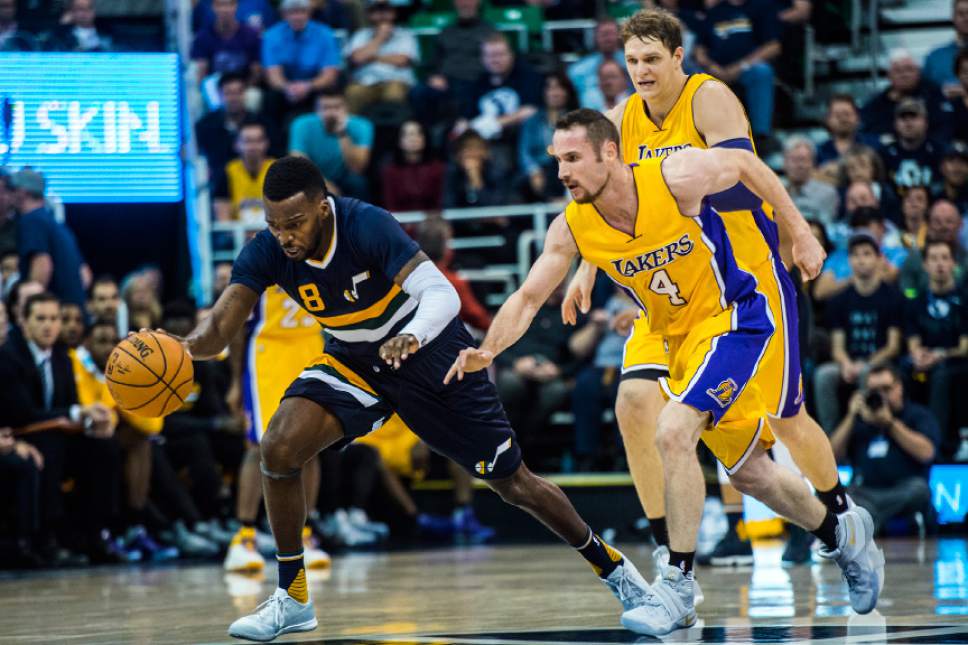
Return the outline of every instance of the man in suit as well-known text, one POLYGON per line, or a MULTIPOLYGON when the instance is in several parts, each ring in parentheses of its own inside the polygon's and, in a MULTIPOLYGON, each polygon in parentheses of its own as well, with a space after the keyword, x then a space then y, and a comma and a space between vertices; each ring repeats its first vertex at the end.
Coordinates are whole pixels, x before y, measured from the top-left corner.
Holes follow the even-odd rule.
POLYGON ((41 474, 41 549, 52 565, 82 564, 86 559, 60 547, 58 538, 77 537, 82 548, 98 561, 113 560, 110 536, 105 529, 116 514, 120 467, 119 452, 109 411, 101 404, 79 406, 71 361, 65 348, 57 342, 61 324, 60 301, 52 294, 45 292, 29 296, 24 303, 20 333, 12 334, 0 350, 0 361, 7 364, 3 387, 16 409, 28 411, 24 416, 27 422, 58 421, 61 428, 26 434, 25 439, 38 449, 43 457, 44 468, 41 474), (73 477, 80 504, 76 519, 68 523, 60 484, 68 476, 73 477))

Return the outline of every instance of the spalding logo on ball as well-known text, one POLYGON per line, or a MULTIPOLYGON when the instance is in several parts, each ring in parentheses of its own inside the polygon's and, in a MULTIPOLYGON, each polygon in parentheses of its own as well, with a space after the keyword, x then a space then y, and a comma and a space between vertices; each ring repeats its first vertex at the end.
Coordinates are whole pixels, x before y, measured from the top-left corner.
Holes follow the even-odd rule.
POLYGON ((192 362, 179 340, 162 333, 142 332, 120 341, 110 355, 105 371, 106 383, 115 401, 120 408, 144 417, 162 417, 179 409, 192 392, 194 377, 192 362))

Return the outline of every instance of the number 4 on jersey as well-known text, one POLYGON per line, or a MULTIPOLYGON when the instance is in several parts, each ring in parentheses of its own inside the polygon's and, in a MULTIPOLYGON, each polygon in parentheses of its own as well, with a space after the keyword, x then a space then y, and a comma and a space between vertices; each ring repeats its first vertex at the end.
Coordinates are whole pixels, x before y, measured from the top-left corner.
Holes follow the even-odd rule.
POLYGON ((677 306, 687 305, 687 301, 679 295, 679 287, 672 280, 664 268, 654 272, 650 282, 649 289, 655 293, 668 296, 672 305, 677 306))

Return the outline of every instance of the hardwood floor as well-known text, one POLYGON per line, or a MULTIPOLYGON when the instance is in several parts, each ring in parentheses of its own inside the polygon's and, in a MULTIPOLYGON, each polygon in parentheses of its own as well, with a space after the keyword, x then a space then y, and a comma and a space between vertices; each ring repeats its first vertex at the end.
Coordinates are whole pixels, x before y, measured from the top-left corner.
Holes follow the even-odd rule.
MULTIPOLYGON (((618 623, 620 608, 584 562, 563 545, 459 548, 385 554, 358 554, 335 557, 333 570, 310 575, 309 585, 321 626, 314 632, 283 637, 278 642, 327 643, 439 643, 518 644, 654 642, 621 629, 618 623)), ((884 542, 888 563, 886 582, 878 612, 862 618, 851 613, 837 567, 829 564, 784 568, 779 566, 780 544, 757 546, 755 567, 729 570, 701 569, 697 572, 707 599, 699 608, 700 626, 668 637, 665 642, 815 642, 968 643, 968 548, 963 538, 941 540, 884 542)), ((158 567, 118 567, 28 574, 4 574, 0 579, 0 643, 240 643, 225 634, 228 624, 263 601, 274 588, 275 570, 260 579, 226 574, 216 565, 158 567)), ((649 547, 630 544, 623 549, 648 579, 653 576, 649 547)))

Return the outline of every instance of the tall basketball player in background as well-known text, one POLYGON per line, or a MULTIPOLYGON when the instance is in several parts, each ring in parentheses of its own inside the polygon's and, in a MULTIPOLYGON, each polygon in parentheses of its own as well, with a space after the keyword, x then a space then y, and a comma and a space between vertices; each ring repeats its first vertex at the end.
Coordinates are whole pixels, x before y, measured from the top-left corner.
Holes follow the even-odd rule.
MULTIPOLYGON (((244 330, 244 338, 233 344, 230 354, 234 378, 240 383, 241 397, 247 425, 247 448, 239 474, 236 514, 241 526, 231 542, 224 564, 226 571, 260 572, 266 564, 257 548, 255 524, 262 499, 262 486, 259 468, 259 443, 288 386, 312 360, 323 354, 323 337, 320 325, 277 285, 263 292, 244 330)), ((304 563, 308 570, 330 567, 330 556, 316 545, 309 526, 303 526, 304 563)), ((303 481, 308 509, 316 509, 320 480, 319 460, 314 456, 306 465, 303 481)))
MULTIPOLYGON (((725 84, 706 74, 684 74, 681 24, 674 16, 664 10, 642 10, 625 24, 622 35, 627 67, 637 92, 606 114, 620 132, 622 157, 626 163, 666 156, 686 147, 753 149, 749 123, 740 101, 725 84)), ((763 360, 761 385, 775 435, 788 448, 796 465, 815 487, 822 502, 835 514, 846 511, 846 494, 839 481, 835 459, 824 431, 803 409, 797 331, 796 289, 780 257, 779 238, 771 209, 739 183, 731 189, 709 197, 711 204, 721 213, 738 254, 760 265, 756 276, 767 297, 778 330, 763 360)), ((646 317, 639 315, 626 346, 616 410, 633 480, 659 546, 668 546, 663 495, 663 471, 655 443, 656 419, 663 403, 657 379, 668 375, 667 351, 661 334, 651 333, 646 317)), ((742 513, 742 495, 723 480, 723 500, 730 522, 730 532, 714 553, 713 564, 752 564, 752 549, 735 534, 742 513)), ((785 234, 791 233, 792 258, 808 280, 817 274, 823 255, 801 217, 799 222, 780 222, 785 234)), ((565 323, 575 324, 575 305, 587 312, 596 268, 584 260, 561 305, 565 323)), ((758 51, 739 64, 755 64, 758 51)))

